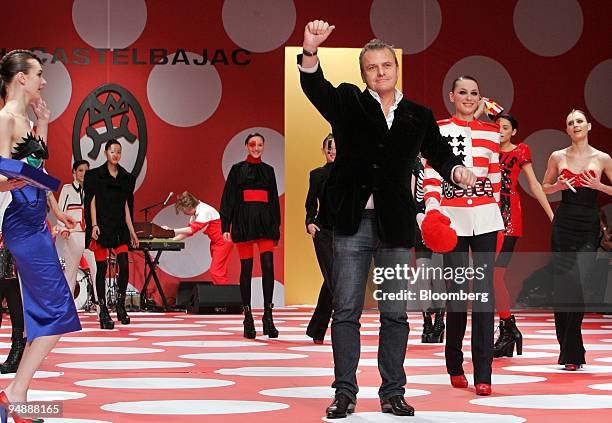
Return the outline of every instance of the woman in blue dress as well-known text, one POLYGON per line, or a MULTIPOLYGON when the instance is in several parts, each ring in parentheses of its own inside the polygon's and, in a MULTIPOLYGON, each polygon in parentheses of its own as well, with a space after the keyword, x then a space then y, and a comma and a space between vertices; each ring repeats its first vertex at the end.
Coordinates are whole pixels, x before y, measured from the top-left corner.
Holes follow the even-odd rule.
MULTIPOLYGON (((74 227, 74 219, 60 211, 52 193, 27 185, 22 181, 8 180, 0 176, 0 215, 4 240, 15 259, 21 282, 24 308, 25 334, 27 345, 21 362, 14 379, 0 394, 0 410, 2 423, 6 422, 10 402, 24 403, 27 399, 27 391, 33 376, 48 353, 55 346, 61 335, 81 329, 74 302, 62 271, 52 238, 45 221, 48 203, 58 219, 70 226, 74 227)), ((4 106, 0 111, 0 157, 19 159, 41 169, 47 154, 45 142, 50 113, 39 93, 47 83, 42 76, 42 66, 40 61, 32 52, 25 50, 15 50, 6 54, 0 61, 0 95, 4 101, 4 106), (34 136, 26 111, 31 106, 37 118, 37 126, 34 136)), ((32 422, 11 412, 14 422, 32 422)))

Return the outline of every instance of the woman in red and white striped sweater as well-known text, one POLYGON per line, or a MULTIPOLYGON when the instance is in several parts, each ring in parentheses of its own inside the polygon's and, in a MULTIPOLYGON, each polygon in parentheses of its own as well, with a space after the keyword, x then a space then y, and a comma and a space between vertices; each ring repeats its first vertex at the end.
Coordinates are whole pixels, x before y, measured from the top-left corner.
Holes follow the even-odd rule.
POLYGON ((425 242, 431 239, 432 233, 426 234, 426 223, 429 218, 450 218, 450 226, 457 234, 457 244, 451 251, 446 253, 444 259, 445 270, 453 269, 454 280, 450 281, 447 320, 447 339, 445 349, 446 365, 453 387, 464 388, 468 385, 462 366, 463 360, 462 344, 467 322, 467 301, 468 285, 469 251, 472 250, 473 268, 473 295, 478 294, 472 302, 472 357, 474 365, 474 380, 477 395, 490 395, 493 351, 494 319, 493 274, 497 233, 505 228, 498 205, 500 194, 501 176, 499 164, 499 127, 495 124, 482 122, 474 117, 482 102, 477 81, 471 76, 463 76, 456 79, 449 94, 450 100, 455 105, 455 113, 451 118, 438 121, 441 133, 452 147, 455 154, 463 159, 465 166, 471 169, 478 178, 474 186, 461 187, 445 182, 434 169, 426 165, 424 182, 426 213, 422 228, 425 242))

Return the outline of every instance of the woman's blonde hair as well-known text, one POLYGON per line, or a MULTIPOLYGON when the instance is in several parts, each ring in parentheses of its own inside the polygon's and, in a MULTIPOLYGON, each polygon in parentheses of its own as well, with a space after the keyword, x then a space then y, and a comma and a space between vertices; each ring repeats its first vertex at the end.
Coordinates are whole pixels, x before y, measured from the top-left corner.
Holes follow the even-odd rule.
POLYGON ((187 191, 185 191, 177 197, 177 200, 175 204, 175 210, 177 214, 180 212, 190 208, 195 208, 200 202, 194 195, 187 191))

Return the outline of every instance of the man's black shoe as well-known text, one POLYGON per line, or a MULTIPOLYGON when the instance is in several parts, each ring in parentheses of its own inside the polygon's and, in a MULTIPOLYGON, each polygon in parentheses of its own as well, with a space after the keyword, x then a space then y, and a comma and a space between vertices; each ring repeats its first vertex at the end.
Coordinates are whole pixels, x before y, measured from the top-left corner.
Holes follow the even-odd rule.
POLYGON ((353 413, 355 408, 355 402, 350 398, 346 395, 342 393, 337 393, 335 398, 331 405, 326 409, 327 418, 331 419, 342 418, 346 418, 348 414, 353 413))
POLYGON ((414 408, 407 403, 402 395, 396 395, 381 401, 381 411, 384 413, 391 413, 397 416, 414 416, 414 408))

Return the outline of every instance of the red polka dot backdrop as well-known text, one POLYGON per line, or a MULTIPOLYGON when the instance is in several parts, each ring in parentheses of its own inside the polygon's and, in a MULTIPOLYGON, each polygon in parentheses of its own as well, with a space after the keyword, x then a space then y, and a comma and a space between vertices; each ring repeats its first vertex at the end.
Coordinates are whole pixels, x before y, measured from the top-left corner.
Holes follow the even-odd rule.
MULTIPOLYGON (((304 0, 212 1, 79 0, 35 1, 23 5, 13 2, 4 4, 0 47, 4 52, 16 48, 36 49, 44 61, 44 75, 48 82, 43 95, 51 108, 49 172, 68 182, 76 145, 93 166, 104 162, 103 152, 92 148, 102 140, 117 134, 123 146, 122 164, 130 171, 137 167, 136 210, 163 200, 169 192, 189 191, 218 210, 227 172, 232 164, 245 158, 243 139, 246 133, 257 131, 267 136, 263 160, 275 167, 282 210, 284 202, 284 151, 283 116, 284 46, 300 46, 306 21, 320 17, 337 26, 325 47, 359 47, 375 36, 403 49, 403 84, 405 96, 432 108, 438 119, 448 117, 451 111, 448 95, 453 78, 464 73, 478 78, 482 94, 497 101, 521 121, 517 140, 527 142, 532 150, 536 175, 541 181, 548 156, 554 150, 570 144, 564 132, 566 114, 573 108, 586 109, 593 125, 589 143, 607 152, 612 134, 612 48, 608 42, 612 3, 605 1, 549 0, 523 0, 504 2, 413 0, 333 1, 304 0), (113 84, 129 92, 129 96, 99 92, 96 105, 77 123, 79 109, 89 95, 104 84, 113 84), (138 122, 138 109, 142 110, 143 122, 138 122)), ((160 264, 160 276, 167 295, 175 298, 178 280, 209 280, 210 255, 208 238, 200 234, 188 240, 184 252, 163 254, 160 264)), ((525 233, 517 251, 548 251, 550 247, 550 223, 531 194, 525 180, 521 180, 525 233)), ((187 223, 186 217, 175 214, 171 201, 166 207, 152 209, 150 218, 160 225, 179 226, 187 223)), ((275 251, 276 302, 283 304, 283 235, 275 251)), ((133 253, 130 282, 139 290, 143 283, 143 256, 133 253)), ((237 254, 232 254, 229 279, 238 283, 239 265, 237 254)), ((516 268, 515 277, 522 280, 533 268, 516 268)), ((259 286, 261 273, 256 263, 252 283, 259 286)), ((144 220, 143 214, 137 211, 135 220, 144 220)), ((602 207, 610 198, 600 197, 602 207)))

